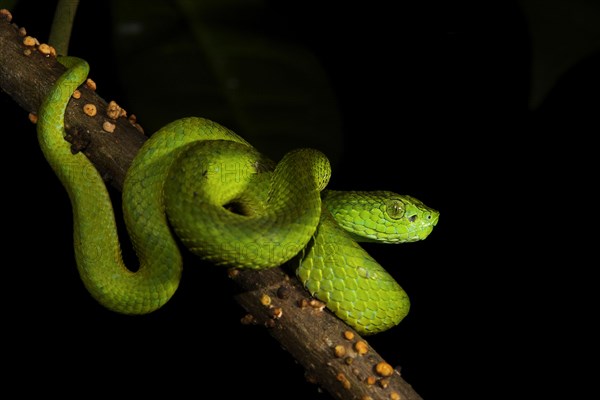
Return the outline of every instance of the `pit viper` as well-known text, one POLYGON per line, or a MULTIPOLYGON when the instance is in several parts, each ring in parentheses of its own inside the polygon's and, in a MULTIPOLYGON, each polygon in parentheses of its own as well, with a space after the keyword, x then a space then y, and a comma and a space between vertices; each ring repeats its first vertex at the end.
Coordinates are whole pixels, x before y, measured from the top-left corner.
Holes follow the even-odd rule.
POLYGON ((410 304, 408 296, 398 283, 359 245, 359 241, 401 243, 426 239, 438 221, 439 213, 415 198, 386 191, 337 191, 326 189, 332 171, 325 155, 314 149, 291 150, 276 165, 233 131, 207 119, 190 117, 171 122, 149 137, 136 156, 125 178, 122 197, 125 224, 140 264, 135 268, 127 268, 123 262, 111 200, 102 177, 83 153, 73 153, 65 137, 64 114, 73 91, 87 79, 89 65, 82 59, 61 56, 59 60, 67 69, 54 84, 38 111, 37 134, 43 154, 68 193, 73 210, 75 259, 80 276, 86 288, 97 301, 109 309, 123 314, 142 314, 152 312, 165 304, 177 289, 182 273, 182 257, 174 233, 188 250, 213 264, 239 268, 260 269, 294 263, 297 276, 309 292, 340 318, 362 334, 374 334, 395 326, 407 315, 410 304))

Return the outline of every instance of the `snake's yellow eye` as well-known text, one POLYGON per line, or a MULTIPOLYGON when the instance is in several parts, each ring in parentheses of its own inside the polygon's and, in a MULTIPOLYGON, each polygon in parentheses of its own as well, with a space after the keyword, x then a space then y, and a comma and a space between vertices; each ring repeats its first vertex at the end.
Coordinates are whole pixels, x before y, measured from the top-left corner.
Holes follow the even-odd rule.
POLYGON ((386 211, 389 217, 393 219, 399 219, 403 217, 405 210, 404 203, 401 201, 397 199, 391 199, 386 202, 386 211))

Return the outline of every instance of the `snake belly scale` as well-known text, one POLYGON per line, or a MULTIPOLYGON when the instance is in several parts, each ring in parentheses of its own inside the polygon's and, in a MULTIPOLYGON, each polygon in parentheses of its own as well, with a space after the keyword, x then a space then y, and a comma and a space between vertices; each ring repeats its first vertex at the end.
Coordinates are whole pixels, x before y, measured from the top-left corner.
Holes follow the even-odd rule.
POLYGON ((414 198, 389 192, 344 192, 325 189, 331 173, 328 159, 315 149, 299 149, 289 152, 276 164, 262 155, 243 138, 218 124, 203 118, 183 118, 168 124, 150 137, 142 147, 128 171, 123 188, 123 213, 127 230, 139 260, 139 268, 129 269, 123 263, 112 205, 103 179, 83 153, 72 154, 70 144, 65 140, 64 113, 72 93, 87 77, 89 66, 84 60, 61 56, 60 61, 68 69, 56 82, 39 109, 37 131, 43 154, 66 189, 73 208, 75 258, 82 281, 93 297, 107 308, 124 314, 140 314, 152 312, 166 303, 175 292, 181 279, 182 259, 173 231, 188 250, 213 264, 239 268, 262 269, 297 261, 296 274, 311 294, 324 302, 330 310, 362 334, 381 332, 399 323, 408 313, 410 303, 405 291, 356 241, 399 243, 425 239, 437 223, 440 214, 414 198))

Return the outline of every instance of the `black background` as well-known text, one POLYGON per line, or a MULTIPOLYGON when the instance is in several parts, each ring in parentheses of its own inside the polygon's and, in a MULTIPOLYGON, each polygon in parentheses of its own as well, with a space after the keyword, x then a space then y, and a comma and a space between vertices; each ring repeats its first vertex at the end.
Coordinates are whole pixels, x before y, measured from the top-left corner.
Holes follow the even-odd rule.
MULTIPOLYGON (((415 4, 372 2, 356 5, 315 1, 268 2, 269 12, 286 22, 279 25, 282 37, 304 42, 319 57, 331 80, 341 109, 344 138, 342 161, 331 182, 336 188, 389 189, 409 193, 442 212, 439 224, 427 241, 403 246, 364 246, 392 273, 411 296, 412 312, 398 327, 368 340, 390 363, 400 366, 405 379, 426 399, 457 397, 489 398, 521 381, 534 393, 540 386, 528 375, 541 360, 551 362, 557 353, 549 338, 567 324, 573 311, 565 294, 573 276, 564 271, 577 262, 564 263, 559 271, 548 267, 563 260, 564 236, 579 237, 581 233, 569 223, 576 217, 566 204, 582 204, 587 199, 572 190, 585 168, 588 135, 596 132, 598 63, 594 55, 569 71, 535 113, 528 109, 532 54, 531 27, 515 2, 422 2, 415 4)), ((235 290, 220 269, 186 269, 180 290, 164 308, 149 316, 127 317, 108 312, 91 299, 80 282, 73 262, 69 204, 65 193, 38 150, 34 130, 25 115, 6 95, 1 98, 8 142, 3 148, 5 230, 8 234, 3 265, 4 312, 2 326, 12 377, 28 377, 32 384, 19 386, 23 393, 42 391, 56 394, 102 392, 204 396, 212 388, 227 398, 243 396, 267 399, 287 396, 322 399, 329 398, 303 379, 303 369, 260 328, 239 325, 244 311, 231 299, 235 290)), ((110 10, 106 2, 82 1, 70 51, 91 63, 105 98, 119 99, 120 84, 110 60, 111 44, 101 38, 110 10)), ((22 1, 14 13, 14 21, 42 39, 48 30, 54 2, 22 1)))

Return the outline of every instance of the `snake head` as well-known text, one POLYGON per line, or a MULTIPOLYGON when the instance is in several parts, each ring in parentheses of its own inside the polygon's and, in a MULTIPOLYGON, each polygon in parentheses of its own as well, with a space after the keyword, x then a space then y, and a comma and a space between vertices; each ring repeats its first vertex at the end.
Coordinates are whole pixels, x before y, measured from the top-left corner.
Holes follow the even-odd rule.
POLYGON ((439 212, 427 206, 419 200, 411 196, 398 194, 387 191, 372 191, 368 192, 352 191, 345 192, 339 191, 327 191, 323 199, 327 208, 341 227, 348 231, 355 240, 366 242, 395 243, 403 243, 423 240, 431 233, 439 218, 439 212))

